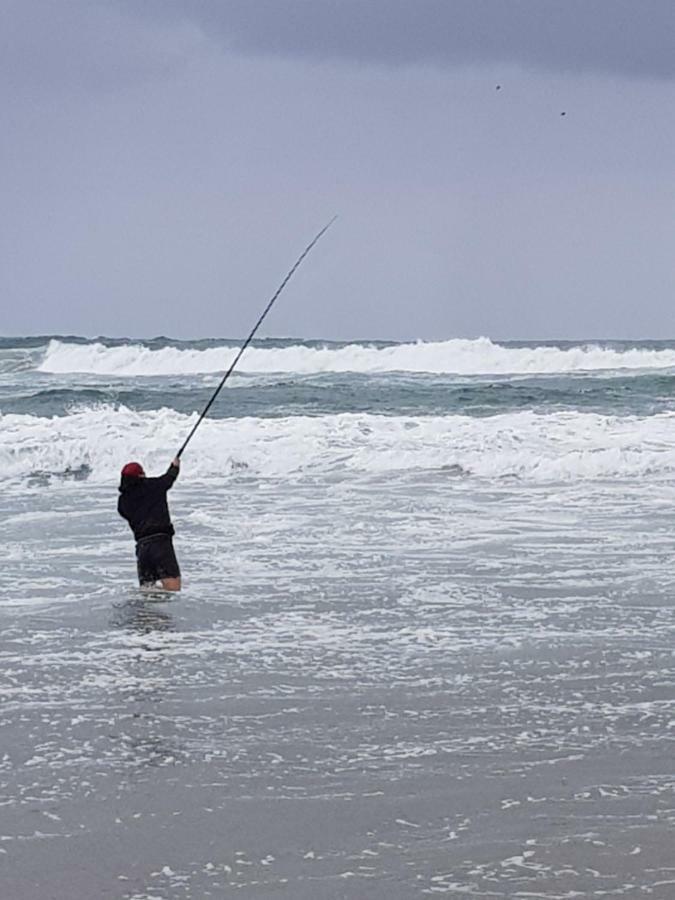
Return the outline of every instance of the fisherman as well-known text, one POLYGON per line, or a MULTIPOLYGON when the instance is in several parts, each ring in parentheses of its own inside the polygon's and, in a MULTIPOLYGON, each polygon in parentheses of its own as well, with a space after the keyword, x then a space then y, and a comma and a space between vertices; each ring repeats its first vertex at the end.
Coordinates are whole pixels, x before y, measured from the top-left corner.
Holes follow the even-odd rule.
POLYGON ((180 460, 177 456, 164 474, 158 477, 146 477, 143 467, 137 462, 129 462, 122 469, 119 489, 118 512, 129 524, 135 536, 138 577, 141 588, 153 586, 159 581, 164 589, 170 591, 181 591, 181 574, 172 543, 174 533, 167 502, 167 492, 172 486, 179 473, 180 460))

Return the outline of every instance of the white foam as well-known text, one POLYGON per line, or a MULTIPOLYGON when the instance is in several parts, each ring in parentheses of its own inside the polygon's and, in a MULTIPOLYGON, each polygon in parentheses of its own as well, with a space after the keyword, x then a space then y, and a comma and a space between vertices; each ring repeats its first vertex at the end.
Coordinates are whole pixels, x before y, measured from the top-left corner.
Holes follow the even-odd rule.
MULTIPOLYGON (((543 415, 527 411, 487 417, 454 416, 392 417, 364 414, 340 414, 315 417, 253 418, 205 420, 185 458, 185 470, 193 480, 229 477, 281 478, 337 472, 385 473, 398 471, 439 470, 439 475, 463 472, 482 479, 512 476, 539 481, 548 481, 621 477, 630 478, 675 472, 675 414, 667 413, 645 417, 619 417, 569 411, 543 415)), ((0 416, 0 479, 21 479, 37 471, 56 473, 88 464, 93 482, 115 482, 121 465, 129 459, 139 458, 150 472, 162 471, 196 419, 196 414, 187 417, 167 408, 148 412, 102 406, 52 418, 13 414, 0 416)))
MULTIPOLYGON (((394 371, 460 374, 524 374, 610 370, 664 369, 675 367, 675 350, 665 349, 656 350, 640 349, 617 350, 596 345, 578 346, 565 349, 544 346, 523 348, 504 347, 485 338, 474 340, 457 339, 440 342, 421 342, 384 347, 361 344, 319 348, 296 345, 280 348, 247 348, 239 364, 238 371, 254 373, 299 373, 343 372, 372 373, 394 371)), ((51 340, 38 370, 48 373, 84 373, 119 376, 191 375, 225 371, 234 359, 238 347, 219 347, 201 350, 167 347, 155 351, 138 344, 110 347, 97 343, 80 345, 51 340)))

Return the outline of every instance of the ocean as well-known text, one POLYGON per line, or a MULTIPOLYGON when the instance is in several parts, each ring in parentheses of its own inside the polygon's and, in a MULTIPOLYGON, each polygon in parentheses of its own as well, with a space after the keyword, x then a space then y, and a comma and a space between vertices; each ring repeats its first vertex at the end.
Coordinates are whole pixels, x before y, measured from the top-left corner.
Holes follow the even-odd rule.
POLYGON ((253 342, 187 449, 170 501, 185 589, 179 595, 143 594, 136 586, 132 535, 116 512, 119 471, 128 460, 140 460, 150 475, 164 472, 237 351, 237 340, 137 340, 50 336, 0 339, 0 726, 0 885, 7 900, 173 900, 229 897, 396 900, 441 895, 459 898, 675 898, 672 838, 675 821, 675 599, 675 341, 495 342, 488 339, 409 343, 264 340, 253 342))

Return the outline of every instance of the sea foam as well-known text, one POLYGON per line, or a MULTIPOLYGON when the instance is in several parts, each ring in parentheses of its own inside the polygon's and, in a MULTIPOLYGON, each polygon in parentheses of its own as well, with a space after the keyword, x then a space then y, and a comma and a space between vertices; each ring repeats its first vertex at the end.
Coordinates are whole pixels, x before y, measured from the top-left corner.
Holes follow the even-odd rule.
MULTIPOLYGON (((372 475, 433 470, 446 475, 499 479, 509 476, 536 482, 673 475, 675 471, 675 413, 619 417, 572 411, 560 411, 544 415, 528 411, 482 417, 462 416, 386 416, 348 413, 311 417, 205 419, 184 459, 186 478, 218 482, 233 476, 258 478, 323 477, 341 472, 372 475)), ((0 480, 20 480, 35 473, 54 474, 85 470, 92 482, 116 482, 121 466, 129 459, 140 459, 151 473, 162 471, 196 419, 168 409, 140 412, 121 407, 101 406, 51 418, 12 414, 0 416, 0 480)))

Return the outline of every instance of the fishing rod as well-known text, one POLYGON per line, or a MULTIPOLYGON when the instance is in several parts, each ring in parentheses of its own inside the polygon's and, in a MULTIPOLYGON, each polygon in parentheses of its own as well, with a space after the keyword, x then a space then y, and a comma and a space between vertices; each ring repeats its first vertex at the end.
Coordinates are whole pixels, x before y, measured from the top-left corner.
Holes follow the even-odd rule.
POLYGON ((252 340, 261 324, 288 282, 309 252, 333 223, 338 216, 334 216, 316 235, 299 257, 287 274, 276 291, 267 304, 252 330, 239 350, 231 364, 182 445, 175 456, 179 459, 226 382, 234 370, 240 358, 252 340))

